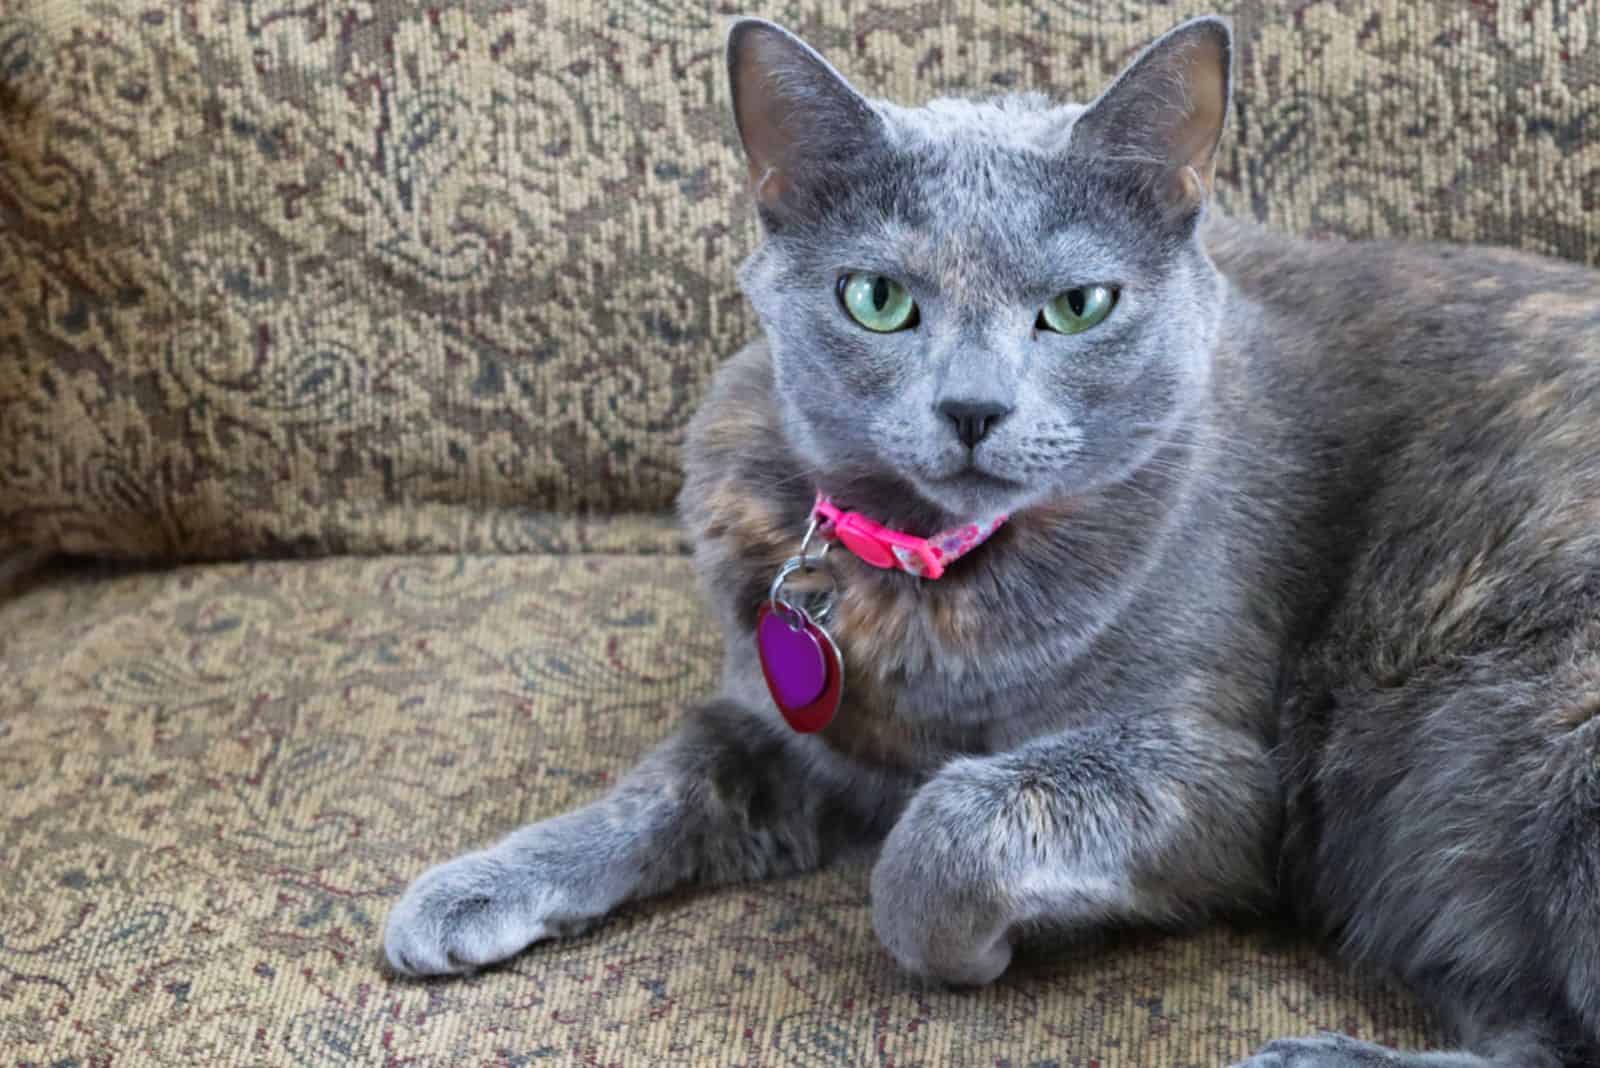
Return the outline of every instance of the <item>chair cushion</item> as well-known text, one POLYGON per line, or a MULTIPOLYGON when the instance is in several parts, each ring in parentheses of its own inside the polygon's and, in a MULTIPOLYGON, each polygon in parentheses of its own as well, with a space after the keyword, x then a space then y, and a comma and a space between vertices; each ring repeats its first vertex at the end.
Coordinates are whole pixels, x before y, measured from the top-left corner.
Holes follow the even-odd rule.
POLYGON ((424 866, 598 795, 717 680, 718 637, 698 604, 688 562, 675 556, 572 555, 533 557, 425 557, 193 566, 164 570, 59 569, 34 579, 0 608, 0 1045, 26 1063, 505 1064, 978 1064, 1220 1068, 1273 1036, 1334 1028, 1404 1045, 1428 1042, 1427 1022, 1407 997, 1345 971, 1302 943, 1220 927, 1187 937, 1151 936, 1027 964, 981 992, 929 989, 897 973, 871 933, 864 862, 789 880, 677 894, 637 906, 575 940, 544 945, 475 978, 441 982, 398 981, 383 969, 377 947, 386 909, 424 866))

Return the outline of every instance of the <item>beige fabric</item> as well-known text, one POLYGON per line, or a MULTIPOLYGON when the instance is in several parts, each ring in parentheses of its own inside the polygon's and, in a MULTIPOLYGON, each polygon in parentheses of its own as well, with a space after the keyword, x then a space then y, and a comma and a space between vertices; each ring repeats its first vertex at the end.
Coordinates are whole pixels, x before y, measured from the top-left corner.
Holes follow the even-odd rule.
MULTIPOLYGON (((665 509, 678 487, 677 446, 713 366, 754 331, 733 275, 753 236, 722 83, 722 5, 684 0, 487 2, 202 0, 181 5, 70 0, 3 0, 0 4, 0 541, 163 557, 547 547, 537 514, 665 509)), ((1523 5, 1393 0, 1250 0, 1233 6, 1240 37, 1235 113, 1219 170, 1230 205, 1294 231, 1498 241, 1590 261, 1600 248, 1600 5, 1565 0, 1523 5)), ((869 90, 911 102, 939 92, 1040 88, 1081 100, 1109 78, 1139 44, 1212 0, 880 0, 859 4, 807 0, 752 8, 789 21, 869 90)))
MULTIPOLYGON (((718 651, 668 519, 682 430, 716 362, 753 332, 732 273, 754 237, 725 113, 716 4, 644 0, 505 3, 0 0, 0 544, 172 558, 465 549, 563 554, 247 564, 122 574, 15 570, 0 606, 0 1045, 8 1060, 53 1064, 1033 1064, 1213 1068, 1270 1037, 1329 1027, 1406 1045, 1429 1037, 1414 1005, 1294 944, 1218 929, 1187 938, 1151 938, 1030 966, 977 994, 921 989, 892 971, 871 936, 861 865, 790 881, 677 896, 464 983, 397 983, 374 952, 386 906, 426 863, 597 794, 714 681, 718 651)), ((1251 1, 1237 6, 1239 94, 1219 180, 1230 207, 1296 231, 1500 241, 1586 261, 1598 257, 1600 10, 1594 5, 1251 1)), ((943 91, 1039 88, 1082 99, 1151 35, 1210 5, 1119 0, 900 0, 844 5, 804 0, 774 9, 871 90, 910 101, 943 91)))
POLYGON ((214 566, 137 574, 55 573, 0 608, 0 1044, 9 1063, 154 1065, 543 1064, 667 1065, 1052 1064, 1109 1068, 1220 1068, 1269 1037, 1332 1028, 1405 1044, 1428 1037, 1410 1001, 1348 975, 1302 945, 1218 929, 1188 938, 1151 938, 1028 964, 988 990, 963 994, 919 987, 896 972, 871 935, 865 866, 855 864, 810 877, 682 895, 635 908, 578 940, 537 949, 503 968, 466 981, 421 983, 389 978, 377 955, 380 922, 402 886, 428 863, 596 795, 672 724, 677 708, 713 686, 719 650, 682 558, 567 556, 519 558, 417 558, 214 566))

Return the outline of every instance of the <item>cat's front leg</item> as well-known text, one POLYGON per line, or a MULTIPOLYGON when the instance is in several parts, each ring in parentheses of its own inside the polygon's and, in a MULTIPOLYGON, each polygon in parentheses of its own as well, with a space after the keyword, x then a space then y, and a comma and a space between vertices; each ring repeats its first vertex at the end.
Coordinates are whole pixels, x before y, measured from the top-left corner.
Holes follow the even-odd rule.
POLYGON ((1507 1061, 1493 1061, 1469 1052, 1403 1052, 1337 1034, 1326 1034, 1314 1037, 1278 1040, 1270 1043, 1257 1054, 1233 1068, 1495 1068, 1511 1063, 1523 1068, 1559 1068, 1559 1063, 1541 1046, 1528 1047, 1520 1051, 1518 1059, 1507 1061))
POLYGON ((730 702, 703 707, 600 800, 571 812, 524 827, 494 845, 429 869, 409 887, 388 918, 383 947, 393 969, 407 975, 429 975, 464 971, 510 957, 533 942, 578 931, 625 902, 691 883, 707 884, 780 875, 814 868, 847 843, 871 832, 854 798, 818 782, 793 740, 730 702))
POLYGON ((1103 723, 1046 738, 1009 753, 955 761, 922 787, 890 833, 872 879, 874 924, 880 938, 897 961, 914 973, 964 986, 992 982, 1009 965, 1015 940, 1028 930, 1140 922, 1167 924, 1197 920, 1220 908, 1257 905, 1270 886, 1268 857, 1277 819, 1275 780, 1263 746, 1240 732, 1196 717, 1177 714, 1103 723))

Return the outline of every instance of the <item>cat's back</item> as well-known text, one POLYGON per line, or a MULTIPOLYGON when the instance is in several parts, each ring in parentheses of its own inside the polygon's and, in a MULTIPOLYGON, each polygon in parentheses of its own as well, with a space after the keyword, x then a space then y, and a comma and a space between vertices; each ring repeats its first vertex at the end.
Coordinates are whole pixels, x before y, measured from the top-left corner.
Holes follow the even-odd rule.
POLYGON ((1338 608, 1327 627, 1352 672, 1393 675, 1443 656, 1466 655, 1520 633, 1533 643, 1555 615, 1590 613, 1600 582, 1600 274, 1585 267, 1509 250, 1430 244, 1296 240, 1226 220, 1209 227, 1207 247, 1232 286, 1237 336, 1223 347, 1222 377, 1233 376, 1238 420, 1261 420, 1251 406, 1268 409, 1286 433, 1260 445, 1298 451, 1318 481, 1310 497, 1325 504, 1308 526, 1335 532, 1327 541, 1347 553, 1338 608))
POLYGON ((1506 249, 1428 243, 1315 241, 1285 237, 1252 224, 1217 219, 1205 231, 1207 249, 1230 284, 1217 361, 1226 421, 1245 427, 1270 416, 1285 436, 1260 443, 1296 452, 1316 465, 1332 459, 1373 487, 1402 482, 1407 491, 1451 492, 1452 465, 1460 460, 1465 485, 1506 464, 1552 476, 1558 471, 1588 474, 1600 446, 1600 273, 1588 267, 1506 249))
POLYGON ((1503 248, 1392 241, 1309 240, 1286 237, 1258 225, 1219 217, 1206 224, 1205 247, 1238 296, 1263 309, 1280 363, 1319 378, 1328 375, 1444 394, 1525 375, 1574 370, 1584 374, 1600 371, 1600 272, 1585 266, 1503 248))

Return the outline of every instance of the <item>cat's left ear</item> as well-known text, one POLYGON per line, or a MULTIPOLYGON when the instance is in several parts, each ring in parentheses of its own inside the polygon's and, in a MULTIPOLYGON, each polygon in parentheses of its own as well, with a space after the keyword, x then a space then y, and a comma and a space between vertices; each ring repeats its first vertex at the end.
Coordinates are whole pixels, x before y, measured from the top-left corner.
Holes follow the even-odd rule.
POLYGON ((1228 20, 1217 16, 1204 16, 1181 24, 1148 45, 1101 95, 1079 116, 1072 129, 1068 153, 1164 166, 1167 172, 1163 191, 1174 208, 1195 208, 1205 201, 1213 189, 1216 152, 1230 103, 1232 34, 1228 20))
POLYGON ((881 139, 882 120, 876 110, 818 53, 784 28, 762 19, 741 18, 731 26, 727 44, 727 62, 736 123, 747 157, 752 191, 761 207, 774 211, 804 200, 809 189, 820 186, 827 173, 839 164, 858 159, 881 139))

